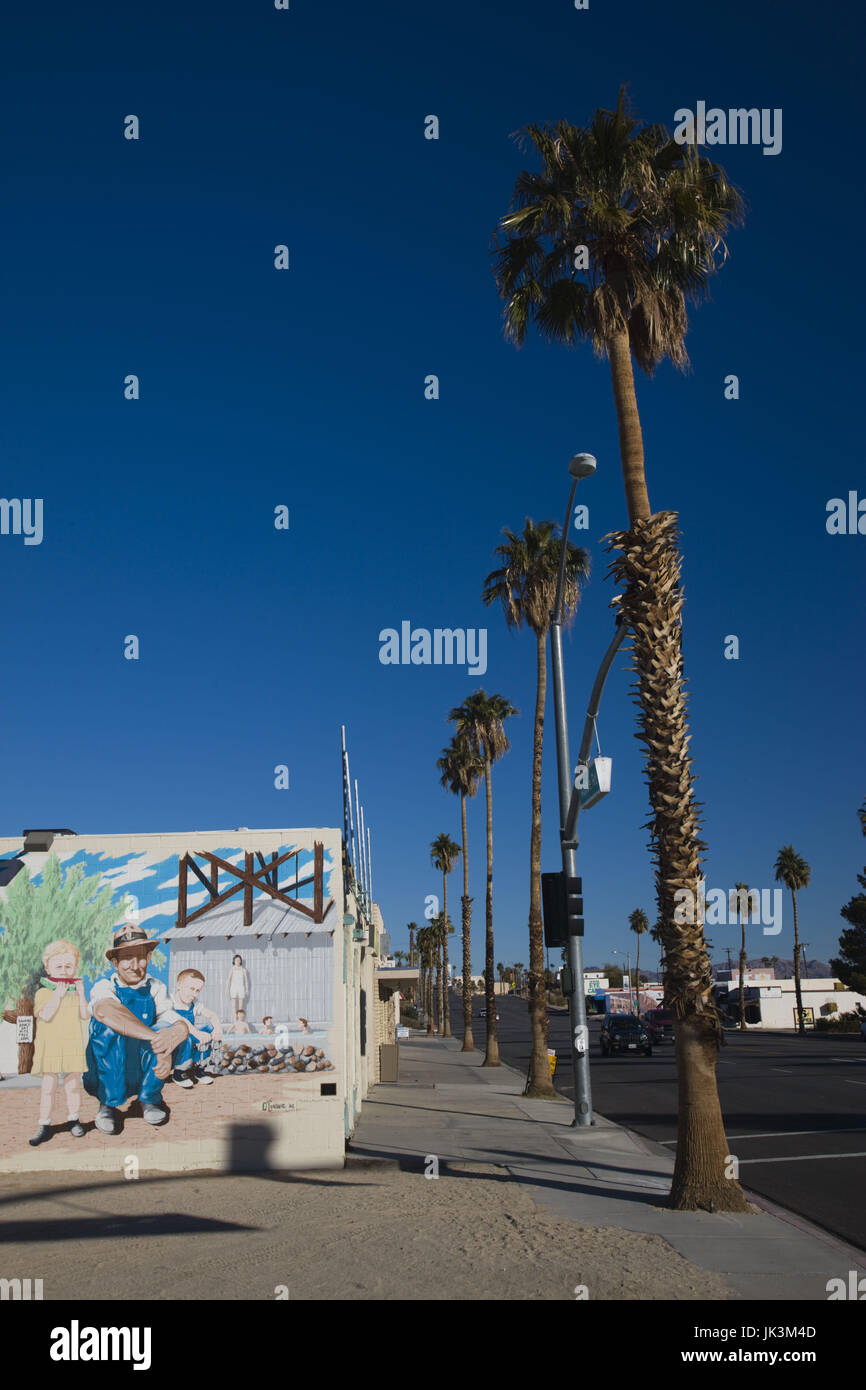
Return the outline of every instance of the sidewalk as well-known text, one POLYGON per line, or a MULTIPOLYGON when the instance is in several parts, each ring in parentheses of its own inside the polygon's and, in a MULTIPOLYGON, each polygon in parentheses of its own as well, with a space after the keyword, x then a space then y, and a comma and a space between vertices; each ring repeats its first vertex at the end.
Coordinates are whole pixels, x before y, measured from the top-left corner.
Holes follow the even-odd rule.
POLYGON ((569 1102, 524 1100, 522 1076, 506 1066, 484 1069, 482 1052, 461 1054, 459 1041, 416 1036, 401 1046, 401 1083, 374 1087, 367 1099, 343 1170, 167 1173, 151 1166, 143 1150, 139 1177, 66 1171, 0 1173, 0 1277, 44 1279, 44 1299, 71 1301, 226 1300, 308 1300, 595 1301, 827 1300, 826 1280, 866 1272, 863 1257, 800 1221, 770 1213, 743 1216, 671 1212, 662 1206, 674 1160, 668 1151, 602 1119, 591 1129, 572 1130, 569 1102))
MULTIPOLYGON (((459 1039, 440 1039, 416 1033, 400 1046, 400 1082, 376 1087, 365 1102, 349 1155, 397 1159, 404 1170, 423 1171, 426 1156, 436 1156, 442 1174, 454 1164, 494 1165, 521 1186, 541 1214, 585 1226, 611 1228, 608 1240, 612 1252, 621 1246, 622 1232, 661 1238, 695 1270, 728 1292, 710 1292, 705 1281, 692 1296, 827 1301, 826 1280, 846 1276, 851 1268, 866 1274, 866 1257, 798 1217, 781 1213, 764 1199, 749 1195, 761 1212, 751 1215, 673 1212, 663 1205, 675 1162, 668 1150, 601 1117, 591 1129, 571 1129, 573 1111, 569 1102, 524 1099, 524 1078, 510 1067, 482 1068, 483 1050, 462 1054, 459 1039)), ((669 1253, 664 1269, 651 1271, 668 1287, 673 1257, 669 1253)), ((684 1296, 647 1287, 645 1297, 684 1296)), ((567 1228, 561 1227, 562 1241, 568 1241, 567 1228)))

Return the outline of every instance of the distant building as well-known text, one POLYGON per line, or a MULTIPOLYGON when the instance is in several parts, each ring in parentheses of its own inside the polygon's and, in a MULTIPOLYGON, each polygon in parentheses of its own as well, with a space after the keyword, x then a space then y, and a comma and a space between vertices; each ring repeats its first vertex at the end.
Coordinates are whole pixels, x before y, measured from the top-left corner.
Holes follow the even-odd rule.
MULTIPOLYGON (((797 1025, 795 983, 793 979, 776 979, 772 967, 744 971, 744 1001, 747 1026, 795 1030, 797 1025)), ((831 977, 817 979, 801 978, 801 997, 807 1026, 813 1026, 818 1019, 856 1012, 857 1006, 866 1008, 866 997, 844 987, 841 982, 831 977)), ((739 1020, 739 971, 726 969, 718 971, 714 994, 721 1007, 739 1020)))

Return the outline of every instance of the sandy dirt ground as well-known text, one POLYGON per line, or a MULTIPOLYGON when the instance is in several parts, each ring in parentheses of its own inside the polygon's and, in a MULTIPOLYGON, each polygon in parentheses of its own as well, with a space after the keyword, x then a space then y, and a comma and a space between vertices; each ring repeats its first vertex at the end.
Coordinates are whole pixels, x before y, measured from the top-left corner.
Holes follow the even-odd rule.
POLYGON ((553 1220, 539 1212, 529 1195, 501 1168, 485 1164, 453 1164, 436 1179, 375 1162, 329 1173, 167 1176, 126 1182, 65 1173, 0 1176, 0 1277, 43 1278, 45 1300, 135 1299, 281 1300, 358 1300, 575 1300, 577 1286, 584 1286, 589 1300, 721 1300, 736 1297, 720 1277, 701 1270, 677 1254, 662 1238, 553 1220))

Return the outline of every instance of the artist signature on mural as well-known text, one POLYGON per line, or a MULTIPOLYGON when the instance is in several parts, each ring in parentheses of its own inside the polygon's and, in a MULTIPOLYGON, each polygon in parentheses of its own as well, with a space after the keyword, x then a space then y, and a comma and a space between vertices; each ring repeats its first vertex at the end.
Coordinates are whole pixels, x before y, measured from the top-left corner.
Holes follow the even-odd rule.
POLYGON ((297 1107, 295 1101, 271 1101, 267 1100, 262 1102, 261 1107, 262 1111, 270 1113, 294 1111, 297 1107))

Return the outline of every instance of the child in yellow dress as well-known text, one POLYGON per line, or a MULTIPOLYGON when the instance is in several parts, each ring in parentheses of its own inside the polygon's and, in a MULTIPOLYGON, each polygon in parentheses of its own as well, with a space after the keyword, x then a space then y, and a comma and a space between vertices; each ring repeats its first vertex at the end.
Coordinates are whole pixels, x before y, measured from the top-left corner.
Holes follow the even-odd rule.
POLYGON ((32 1073, 42 1075, 38 1133, 29 1141, 33 1147, 52 1137, 51 1110, 58 1085, 62 1085, 65 1093, 69 1131, 77 1138, 86 1133, 80 1122, 81 1076, 86 1066, 85 1047, 81 1024, 89 1016, 82 978, 77 976, 81 952, 72 942, 61 939, 50 943, 43 953, 43 963, 46 973, 35 996, 34 1011, 36 1029, 32 1073))

